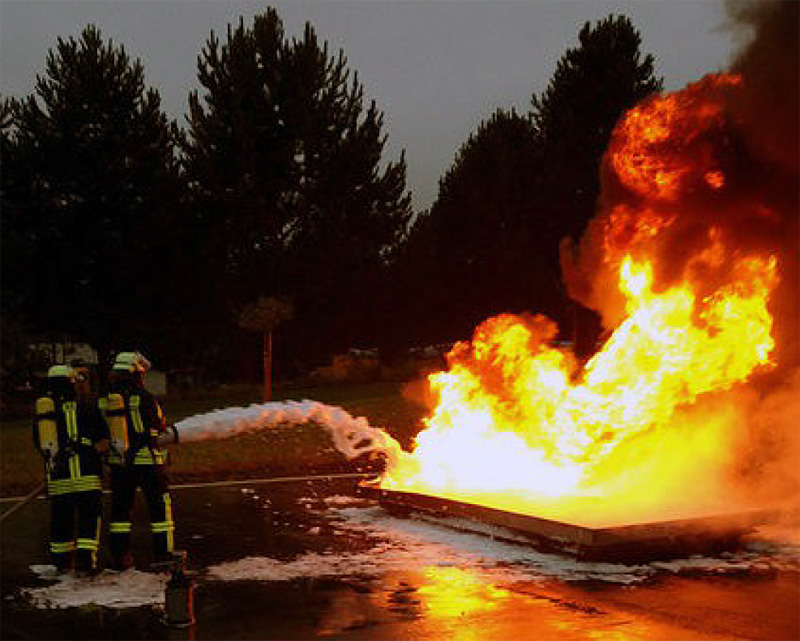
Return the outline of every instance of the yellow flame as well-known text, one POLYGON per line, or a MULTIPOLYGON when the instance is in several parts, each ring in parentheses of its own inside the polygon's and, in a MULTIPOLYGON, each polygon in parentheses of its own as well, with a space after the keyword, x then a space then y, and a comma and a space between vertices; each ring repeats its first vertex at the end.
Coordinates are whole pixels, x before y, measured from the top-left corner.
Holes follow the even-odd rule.
MULTIPOLYGON (((775 259, 749 256, 734 261, 733 280, 700 301, 690 283, 654 293, 651 264, 634 262, 630 255, 621 261, 619 288, 626 298, 628 316, 581 372, 576 372, 574 358, 566 351, 548 346, 553 330, 542 318, 531 323, 510 315, 493 318, 478 329, 473 344, 460 344, 452 351, 452 368, 429 379, 440 400, 418 437, 413 455, 402 456, 382 481, 384 487, 434 494, 540 515, 577 516, 588 522, 625 518, 626 510, 652 508, 665 493, 674 492, 682 480, 695 478, 698 466, 716 464, 728 457, 724 435, 731 418, 726 411, 698 411, 693 405, 699 396, 726 391, 760 367, 768 367, 773 344, 767 299, 777 280, 775 259), (598 496, 605 501, 602 511, 587 509, 598 496), (680 455, 691 447, 691 457, 680 455)), ((719 235, 710 232, 710 245, 695 261, 713 263, 720 261, 719 235)))

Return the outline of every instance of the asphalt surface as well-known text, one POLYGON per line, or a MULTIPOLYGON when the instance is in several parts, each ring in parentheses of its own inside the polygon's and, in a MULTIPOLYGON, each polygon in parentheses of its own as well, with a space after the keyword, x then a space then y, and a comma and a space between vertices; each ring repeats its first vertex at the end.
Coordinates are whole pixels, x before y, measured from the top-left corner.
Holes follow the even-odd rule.
MULTIPOLYGON (((699 571, 688 574, 665 572, 633 584, 589 580, 571 581, 555 576, 506 577, 488 574, 474 563, 437 562, 411 551, 408 564, 364 564, 364 560, 379 560, 391 552, 369 531, 341 527, 335 499, 355 495, 354 478, 175 489, 173 495, 177 525, 177 547, 188 550, 194 581, 195 626, 179 629, 165 625, 160 603, 121 608, 89 603, 68 608, 36 606, 24 592, 52 584, 36 575, 31 568, 48 563, 45 546, 49 506, 38 499, 3 522, 0 570, 2 600, 1 639, 312 639, 525 640, 620 639, 674 641, 701 639, 748 639, 787 640, 800 638, 800 573, 769 568, 724 573, 699 571), (209 569, 253 557, 272 561, 278 570, 272 578, 261 573, 226 581, 210 576, 209 569), (307 565, 298 570, 298 559, 316 559, 334 570, 319 572, 307 565), (281 575, 282 566, 294 572, 281 575)), ((139 570, 147 570, 150 560, 149 537, 134 525, 134 552, 139 570)), ((142 500, 138 497, 134 523, 146 522, 142 500)))

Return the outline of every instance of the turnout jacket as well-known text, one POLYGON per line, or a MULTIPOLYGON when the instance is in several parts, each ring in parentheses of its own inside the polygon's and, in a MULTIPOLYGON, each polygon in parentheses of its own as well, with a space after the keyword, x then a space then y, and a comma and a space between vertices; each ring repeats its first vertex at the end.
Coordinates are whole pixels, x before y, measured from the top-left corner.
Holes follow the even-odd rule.
POLYGON ((112 416, 124 416, 127 428, 127 451, 120 451, 120 447, 116 447, 113 433, 107 461, 111 465, 163 465, 166 461, 166 450, 157 445, 157 438, 167 430, 165 416, 156 398, 143 386, 133 382, 125 381, 111 388, 108 396, 100 399, 99 405, 109 428, 112 416), (125 405, 120 411, 109 408, 109 399, 112 394, 120 394, 125 405))
POLYGON ((95 447, 98 442, 108 439, 109 435, 101 414, 94 403, 80 400, 73 396, 63 396, 47 393, 43 395, 53 400, 53 411, 45 414, 35 414, 33 424, 33 438, 35 446, 45 460, 45 472, 47 491, 50 496, 90 490, 101 490, 101 481, 103 469, 101 455, 95 447), (43 447, 40 429, 44 422, 55 420, 58 447, 54 453, 43 447))

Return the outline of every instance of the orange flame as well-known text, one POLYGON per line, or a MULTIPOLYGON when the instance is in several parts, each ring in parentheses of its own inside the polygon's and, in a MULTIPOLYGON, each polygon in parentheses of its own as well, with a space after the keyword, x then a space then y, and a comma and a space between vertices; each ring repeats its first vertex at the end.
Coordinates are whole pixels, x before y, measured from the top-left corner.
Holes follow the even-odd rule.
POLYGON ((755 372, 768 369, 774 347, 769 299, 778 282, 778 259, 773 255, 739 249, 723 225, 711 226, 692 243, 679 265, 670 265, 670 279, 656 277, 664 271, 662 244, 681 224, 680 202, 688 189, 723 190, 727 182, 708 141, 708 130, 722 126, 725 95, 740 83, 736 76, 709 77, 681 93, 660 97, 627 113, 616 133, 607 160, 620 182, 636 195, 635 203, 611 206, 601 222, 602 277, 614 276, 613 296, 620 300, 620 321, 600 350, 581 367, 571 351, 553 346, 557 327, 546 318, 503 315, 487 320, 477 328, 471 343, 458 343, 449 355, 449 370, 429 377, 439 401, 410 454, 400 453, 381 481, 383 487, 438 495, 521 512, 596 525, 681 516, 718 507, 725 496, 716 480, 732 456, 734 428, 743 421, 732 401, 738 388, 755 372))

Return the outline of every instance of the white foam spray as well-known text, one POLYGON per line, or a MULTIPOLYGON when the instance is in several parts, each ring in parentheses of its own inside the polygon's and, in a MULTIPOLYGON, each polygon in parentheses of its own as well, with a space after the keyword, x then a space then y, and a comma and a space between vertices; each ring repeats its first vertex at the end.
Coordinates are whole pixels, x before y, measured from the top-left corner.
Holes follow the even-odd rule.
POLYGON ((316 424, 328 431, 336 449, 349 459, 372 453, 383 453, 391 460, 395 459, 400 450, 399 444, 384 430, 370 426, 366 418, 362 417, 355 418, 341 407, 328 405, 316 401, 305 400, 301 401, 270 402, 262 404, 253 404, 248 407, 231 407, 189 417, 176 423, 181 443, 226 438, 243 433, 289 425, 316 424))

